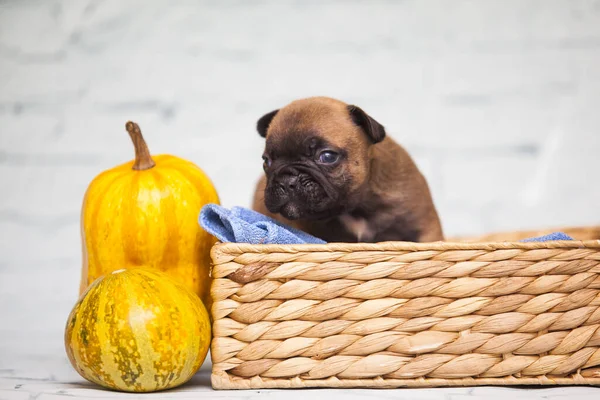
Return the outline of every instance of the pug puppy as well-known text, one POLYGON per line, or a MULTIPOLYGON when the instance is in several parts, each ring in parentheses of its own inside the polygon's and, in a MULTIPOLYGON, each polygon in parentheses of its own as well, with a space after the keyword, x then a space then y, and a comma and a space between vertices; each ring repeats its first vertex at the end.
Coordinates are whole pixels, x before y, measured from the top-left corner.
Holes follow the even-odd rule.
POLYGON ((264 174, 257 183, 252 209, 329 242, 374 242, 393 241, 430 242, 443 240, 442 227, 426 181, 408 153, 387 135, 384 127, 359 107, 326 97, 312 97, 295 101, 284 107, 266 114, 257 121, 257 132, 267 140, 263 156, 264 174))

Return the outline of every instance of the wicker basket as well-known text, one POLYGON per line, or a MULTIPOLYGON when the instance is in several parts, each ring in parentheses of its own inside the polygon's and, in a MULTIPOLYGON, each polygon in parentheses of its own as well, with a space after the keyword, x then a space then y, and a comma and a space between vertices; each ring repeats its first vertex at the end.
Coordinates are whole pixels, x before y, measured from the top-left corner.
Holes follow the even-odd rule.
MULTIPOLYGON (((297 245, 216 244, 213 249, 213 301, 212 384, 215 389, 291 388, 308 387, 416 387, 490 385, 600 385, 600 239, 600 228, 561 229, 581 241, 559 241, 538 243, 498 242, 474 242, 466 237, 463 242, 297 245)), ((515 240, 545 231, 488 236, 488 240, 515 240)))

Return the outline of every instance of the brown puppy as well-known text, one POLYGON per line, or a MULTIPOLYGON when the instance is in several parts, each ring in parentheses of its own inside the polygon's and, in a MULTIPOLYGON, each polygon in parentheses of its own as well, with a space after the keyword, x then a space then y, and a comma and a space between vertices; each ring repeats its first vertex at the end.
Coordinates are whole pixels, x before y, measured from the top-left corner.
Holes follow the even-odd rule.
POLYGON ((265 175, 259 180, 254 197, 253 209, 329 242, 366 242, 399 241, 426 242, 443 240, 442 228, 426 181, 407 152, 386 135, 384 127, 358 107, 325 97, 314 97, 295 101, 281 109, 270 112, 259 119, 257 129, 260 135, 267 138, 263 156, 265 175))

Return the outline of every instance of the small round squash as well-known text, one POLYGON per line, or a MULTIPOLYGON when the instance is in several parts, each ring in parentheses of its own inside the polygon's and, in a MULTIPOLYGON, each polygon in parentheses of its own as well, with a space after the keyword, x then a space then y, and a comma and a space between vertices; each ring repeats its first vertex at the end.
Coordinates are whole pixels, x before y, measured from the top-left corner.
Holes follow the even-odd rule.
POLYGON ((99 278, 84 292, 72 310, 67 322, 65 333, 66 352, 72 365, 82 377, 92 382, 111 389, 130 392, 150 392, 176 387, 188 381, 199 369, 207 354, 211 338, 211 330, 208 313, 197 295, 164 273, 146 268, 133 268, 115 271, 99 278))

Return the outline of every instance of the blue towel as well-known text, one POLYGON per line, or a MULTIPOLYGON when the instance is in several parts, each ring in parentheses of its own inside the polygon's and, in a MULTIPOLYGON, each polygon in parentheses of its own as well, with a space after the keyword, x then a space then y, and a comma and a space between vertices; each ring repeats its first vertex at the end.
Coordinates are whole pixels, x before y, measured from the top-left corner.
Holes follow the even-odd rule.
MULTIPOLYGON (((233 207, 231 210, 215 204, 208 204, 203 207, 200 213, 199 223, 204 229, 222 242, 246 243, 255 244, 324 244, 324 241, 252 210, 241 207, 233 207)), ((574 240, 571 237, 561 232, 555 232, 547 235, 521 240, 521 242, 541 242, 557 240, 574 240)))
POLYGON ((324 241, 299 230, 285 225, 260 213, 241 207, 233 207, 231 210, 215 204, 206 204, 200 212, 199 223, 204 229, 222 242, 246 243, 255 244, 301 244, 306 243, 323 245, 324 241))
POLYGON ((568 240, 572 240, 574 239, 564 233, 560 232, 554 232, 543 236, 521 240, 521 242, 536 242, 555 241, 568 240))

